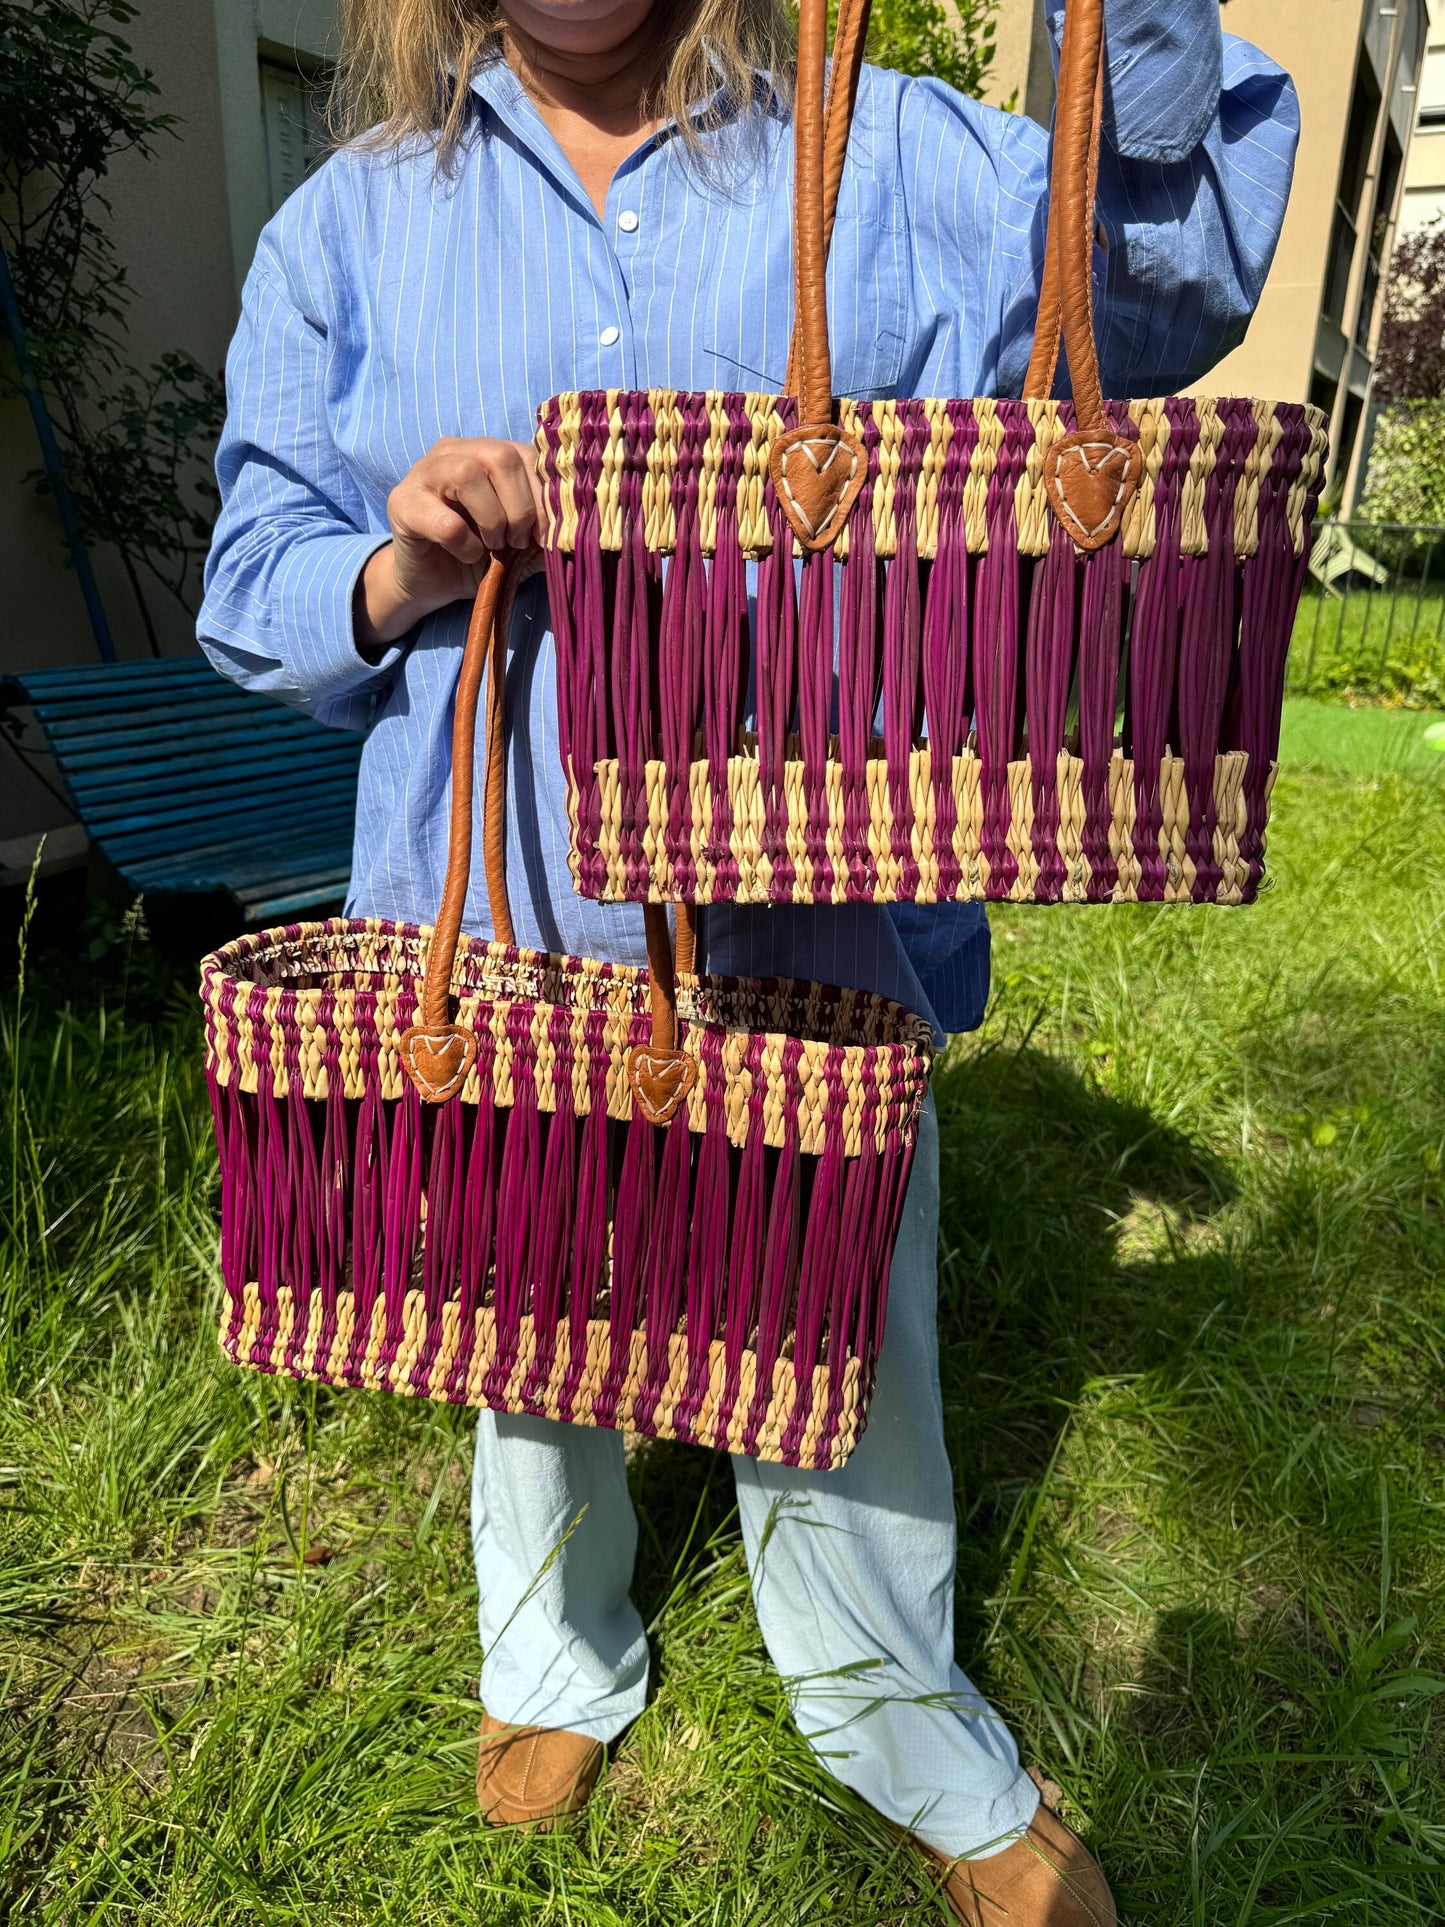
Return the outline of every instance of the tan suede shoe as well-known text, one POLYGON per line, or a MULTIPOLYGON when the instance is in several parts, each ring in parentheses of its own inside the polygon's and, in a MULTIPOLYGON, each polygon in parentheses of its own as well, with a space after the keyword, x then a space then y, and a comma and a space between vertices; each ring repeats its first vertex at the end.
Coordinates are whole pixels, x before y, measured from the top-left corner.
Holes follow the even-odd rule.
POLYGON ((947 1871, 942 1893, 954 1914, 965 1927, 1117 1927, 1116 1907, 1101 1869, 1082 1843, 1047 1806, 1041 1805, 1027 1833, 1003 1851, 986 1859, 952 1862, 925 1846, 924 1852, 947 1871))
POLYGON ((477 1796, 484 1820, 493 1825, 529 1825, 547 1831, 560 1819, 584 1807, 596 1784, 605 1758, 605 1748, 594 1739, 568 1731, 512 1726, 484 1714, 481 1724, 477 1772, 477 1796))

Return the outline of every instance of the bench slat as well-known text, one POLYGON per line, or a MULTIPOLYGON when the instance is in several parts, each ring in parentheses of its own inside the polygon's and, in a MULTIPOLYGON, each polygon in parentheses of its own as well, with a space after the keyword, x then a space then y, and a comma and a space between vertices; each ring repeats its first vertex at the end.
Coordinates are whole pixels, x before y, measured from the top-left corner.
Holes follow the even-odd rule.
POLYGON ((247 920, 286 920, 339 903, 349 886, 361 737, 325 728, 271 697, 255 695, 223 680, 202 656, 118 665, 84 666, 0 676, 0 708, 28 704, 36 716, 86 829, 125 880, 140 891, 180 893, 226 891, 247 920))

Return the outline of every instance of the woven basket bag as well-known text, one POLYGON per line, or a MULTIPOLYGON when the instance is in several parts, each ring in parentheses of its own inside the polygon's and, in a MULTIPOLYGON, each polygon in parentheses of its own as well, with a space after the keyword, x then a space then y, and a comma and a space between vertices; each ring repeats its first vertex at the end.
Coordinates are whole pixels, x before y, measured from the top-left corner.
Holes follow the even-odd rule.
POLYGON ((945 900, 1251 902, 1260 887, 1287 653, 1328 445, 1315 408, 1242 399, 1104 402, 1094 335, 1090 275, 1102 92, 1102 0, 1067 0, 1042 298, 1024 400, 834 401, 824 289, 827 251, 869 13, 869 0, 842 0, 825 109, 825 0, 802 0, 796 109, 794 360, 787 395, 614 391, 560 394, 540 408, 538 436, 575 882, 584 896, 610 901, 871 902, 945 900), (1073 402, 1051 400, 1061 336, 1073 385, 1073 402))
POLYGON ((821 1470, 843 1464, 861 1434, 884 1326, 888 1273, 933 1055, 929 1026, 885 998, 816 984, 694 976, 690 917, 680 911, 677 978, 665 911, 647 909, 649 972, 514 947, 506 886, 503 703, 507 622, 521 563, 497 560, 478 595, 457 688, 447 880, 434 932, 378 920, 305 923, 238 939, 202 964, 208 1073, 222 1173, 223 1350, 257 1370, 654 1434, 821 1470), (484 844, 494 943, 459 934, 471 860, 474 728, 482 683, 487 684, 484 844))

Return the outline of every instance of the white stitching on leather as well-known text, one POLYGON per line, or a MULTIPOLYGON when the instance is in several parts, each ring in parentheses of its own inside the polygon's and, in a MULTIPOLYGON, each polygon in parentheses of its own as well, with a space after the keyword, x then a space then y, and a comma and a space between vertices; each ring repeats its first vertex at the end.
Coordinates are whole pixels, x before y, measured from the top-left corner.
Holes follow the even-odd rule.
POLYGON ((670 1122, 692 1091, 697 1075, 697 1060, 677 1050, 667 1056, 660 1056, 646 1046, 636 1046, 629 1055, 628 1066, 630 1086, 645 1117, 656 1126, 670 1122), (655 1110, 642 1088, 642 1077, 660 1063, 669 1068, 676 1067, 680 1080, 679 1089, 655 1110))
POLYGON ((1117 443, 1075 443, 1062 451, 1055 465, 1054 473, 1060 500, 1075 524, 1090 541, 1099 535, 1114 522, 1120 513, 1133 476, 1133 465, 1126 448, 1117 443), (1064 484, 1063 470, 1066 456, 1077 452, 1089 474, 1099 474, 1110 457, 1117 455, 1123 458, 1123 471, 1113 503, 1095 527, 1089 529, 1070 502, 1064 484), (1104 450, 1103 460, 1092 464, 1088 458, 1090 450, 1104 450))
POLYGON ((785 506, 804 528, 809 537, 815 537, 833 516, 856 477, 860 451, 841 435, 831 436, 818 435, 786 445, 783 449, 780 463, 779 490, 785 506), (849 458, 849 471, 847 480, 822 523, 814 524, 788 482, 787 471, 790 457, 800 449, 810 451, 821 444, 831 449, 827 461, 820 465, 809 453, 808 460, 811 471, 819 477, 825 475, 839 453, 846 452, 849 458))
POLYGON ((402 1041, 406 1068, 422 1095, 434 1100, 444 1100, 460 1088, 471 1067, 465 1032, 454 1029, 441 1032, 410 1032, 402 1041), (425 1075, 417 1062, 416 1047, 419 1042, 427 1044, 435 1055, 440 1055, 438 1043, 446 1044, 454 1042, 460 1044, 463 1061, 459 1072, 454 1072, 443 1082, 439 1083, 425 1075))

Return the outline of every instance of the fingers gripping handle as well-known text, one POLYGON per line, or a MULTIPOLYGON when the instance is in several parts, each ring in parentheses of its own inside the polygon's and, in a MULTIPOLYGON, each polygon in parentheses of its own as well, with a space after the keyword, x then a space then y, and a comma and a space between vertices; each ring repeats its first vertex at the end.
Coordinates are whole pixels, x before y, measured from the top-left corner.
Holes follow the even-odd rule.
MULTIPOLYGON (((506 877, 506 774, 505 711, 506 647, 517 588, 538 563, 536 550, 494 556, 476 595, 455 696, 447 867, 441 901, 425 961, 417 1022, 399 1040, 403 1065, 424 1100, 438 1105, 459 1094, 476 1060, 477 1042, 473 1033, 450 1019, 450 990, 471 870, 477 718, 484 688, 483 854, 486 891, 496 942, 511 946, 515 941, 506 877)), ((652 1043, 631 1052, 629 1071, 635 1095, 652 1122, 667 1123, 685 1099, 696 1077, 697 1063, 678 1050, 674 964, 665 911, 650 905, 646 911, 652 1006, 652 1043)), ((693 971, 695 951, 690 911, 678 906, 678 963, 687 975, 693 971)))

